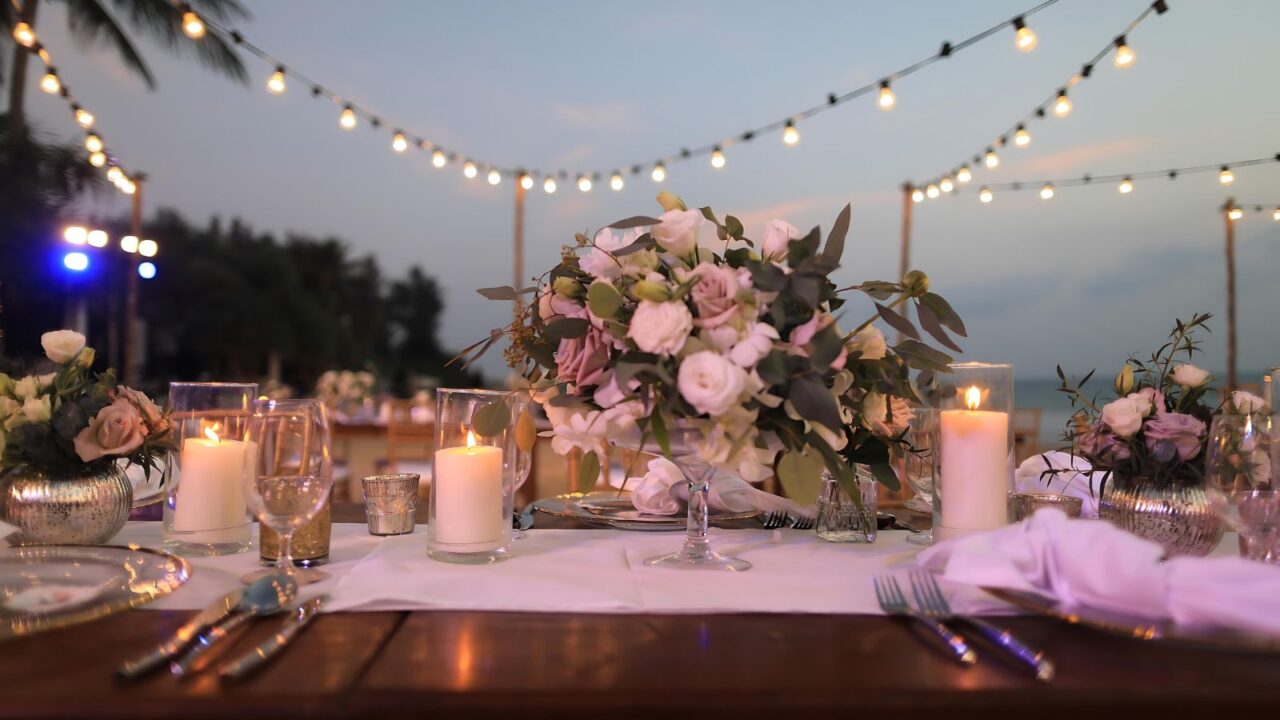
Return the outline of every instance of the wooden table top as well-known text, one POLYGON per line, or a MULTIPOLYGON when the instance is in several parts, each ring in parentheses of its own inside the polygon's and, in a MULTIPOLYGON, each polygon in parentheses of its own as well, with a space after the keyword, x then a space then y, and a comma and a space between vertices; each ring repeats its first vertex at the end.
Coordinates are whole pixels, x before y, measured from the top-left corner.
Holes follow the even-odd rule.
MULTIPOLYGON (((973 668, 960 668, 910 625, 885 617, 806 615, 616 615, 459 612, 336 613, 321 616, 278 660, 247 681, 223 686, 207 672, 182 681, 161 673, 129 686, 115 682, 110 671, 124 658, 148 648, 179 626, 191 613, 143 609, 70 628, 6 642, 0 655, 0 718, 139 718, 272 717, 345 718, 447 717, 540 718, 669 718, 673 717, 792 718, 889 713, 909 717, 1087 717, 1163 713, 1173 717, 1280 710, 1280 657, 1202 650, 1124 639, 1036 618, 1000 619, 1026 640, 1047 650, 1057 663, 1059 677, 1050 685, 1033 681, 1027 671, 978 646, 983 659, 973 668)), ((242 652, 270 635, 274 624, 260 623, 237 638, 219 656, 242 652)), ((335 506, 335 520, 361 520, 359 506, 335 506)))

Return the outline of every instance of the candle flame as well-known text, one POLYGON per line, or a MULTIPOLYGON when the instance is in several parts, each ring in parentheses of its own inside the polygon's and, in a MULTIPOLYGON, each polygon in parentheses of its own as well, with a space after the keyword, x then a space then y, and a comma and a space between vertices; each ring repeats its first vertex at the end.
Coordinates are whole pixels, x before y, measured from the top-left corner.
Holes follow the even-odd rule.
POLYGON ((216 431, 214 427, 205 428, 204 433, 210 440, 216 443, 220 442, 220 438, 216 431))
POLYGON ((477 443, 473 432, 468 429, 467 436, 467 448, 473 448, 477 446, 477 443))
POLYGON ((970 410, 976 410, 980 407, 982 400, 982 391, 976 386, 971 386, 964 392, 966 407, 970 410))

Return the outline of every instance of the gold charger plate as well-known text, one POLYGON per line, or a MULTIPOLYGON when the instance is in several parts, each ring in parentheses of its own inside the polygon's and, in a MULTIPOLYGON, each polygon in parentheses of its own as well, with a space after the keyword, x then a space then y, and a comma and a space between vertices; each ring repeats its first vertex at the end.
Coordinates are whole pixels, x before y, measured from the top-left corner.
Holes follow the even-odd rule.
MULTIPOLYGON (((629 493, 604 492, 568 493, 534 501, 534 509, 556 516, 571 518, 587 524, 637 531, 684 531, 687 527, 687 518, 685 514, 670 516, 649 515, 636 511, 629 499, 629 493)), ((761 514, 759 509, 737 513, 711 512, 709 516, 710 523, 749 519, 761 514)))
POLYGON ((1055 600, 1030 593, 987 587, 982 587, 985 592, 1025 612, 1052 618, 1072 624, 1091 628, 1112 634, 1147 641, 1155 641, 1211 649, 1275 653, 1280 652, 1280 637, 1227 628, 1182 626, 1170 621, 1156 621, 1113 612, 1087 608, 1064 609, 1055 600))
POLYGON ((17 637, 94 620, 142 605, 169 594, 188 581, 192 567, 185 559, 163 552, 135 546, 56 545, 25 545, 0 548, 0 639, 17 637))

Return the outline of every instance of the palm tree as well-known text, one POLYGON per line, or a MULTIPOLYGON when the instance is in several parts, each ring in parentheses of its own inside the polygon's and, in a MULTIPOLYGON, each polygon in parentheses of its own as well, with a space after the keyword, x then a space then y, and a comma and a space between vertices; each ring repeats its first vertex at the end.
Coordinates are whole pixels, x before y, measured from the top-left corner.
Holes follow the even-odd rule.
MULTIPOLYGON (((133 31, 155 38, 174 51, 194 50, 203 64, 240 82, 248 80, 245 68, 232 48, 213 32, 198 41, 189 40, 181 30, 182 9, 171 0, 112 0, 113 11, 124 16, 133 31)), ((65 5, 68 27, 79 44, 102 42, 114 47, 126 67, 142 78, 150 90, 155 88, 155 80, 145 60, 104 0, 53 0, 65 5)), ((21 136, 24 122, 26 68, 30 52, 15 42, 10 79, 8 111, 11 137, 21 136)), ((10 1, 0 2, 0 28, 4 29, 6 39, 12 38, 12 29, 17 22, 25 22, 34 29, 40 0, 24 0, 19 11, 10 1)), ((197 12, 218 22, 247 17, 248 13, 238 0, 190 0, 197 12)), ((0 66, 0 79, 4 70, 0 66)))

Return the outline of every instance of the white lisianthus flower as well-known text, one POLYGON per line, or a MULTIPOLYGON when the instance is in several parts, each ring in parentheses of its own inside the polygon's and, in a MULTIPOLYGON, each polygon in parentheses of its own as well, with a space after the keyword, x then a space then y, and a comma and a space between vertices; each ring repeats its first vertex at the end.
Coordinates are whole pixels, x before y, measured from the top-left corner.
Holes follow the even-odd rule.
POLYGON ((881 393, 873 390, 867 393, 863 398, 860 406, 863 425, 869 429, 874 429, 876 421, 882 421, 888 414, 888 399, 881 393))
POLYGON ((862 360, 880 360, 887 356, 887 342, 882 332, 873 325, 869 325, 857 332, 850 340, 847 346, 850 351, 859 353, 862 360))
POLYGON ((1254 394, 1244 391, 1237 390, 1232 393, 1231 398, 1231 405, 1237 413, 1244 414, 1251 414, 1264 411, 1266 408, 1266 403, 1264 399, 1254 394))
POLYGON ((44 333, 41 338, 41 344, 48 358, 56 363, 63 364, 67 363, 74 359, 86 345, 86 339, 83 334, 70 330, 60 330, 44 333))
POLYGON ((686 357, 678 369, 677 385, 682 397, 700 413, 715 417, 726 413, 739 404, 747 383, 746 371, 715 351, 701 351, 686 357))
POLYGON ((730 324, 724 324, 716 327, 702 329, 700 336, 702 340, 719 352, 728 352, 740 339, 741 333, 730 324))
POLYGON ((53 372, 35 376, 41 389, 45 389, 51 387, 57 374, 56 372, 53 372))
POLYGON ((675 209, 665 212, 661 217, 661 223, 651 228, 651 234, 661 247, 680 258, 689 258, 697 246, 698 232, 705 220, 700 211, 675 209))
POLYGON ((37 396, 41 389, 44 385, 38 376, 28 375, 17 381, 14 388, 14 394, 17 399, 24 400, 37 396))
POLYGON ((774 342, 779 340, 780 336, 776 328, 766 323, 754 323, 748 329, 746 337, 734 345, 730 353, 730 359, 737 365, 744 368, 754 367, 758 363, 773 349, 774 342))
POLYGON ((1107 404, 1102 408, 1101 419, 1118 438, 1130 438, 1141 429, 1143 418, 1142 410, 1137 401, 1129 397, 1124 397, 1107 404))
POLYGON ((49 421, 51 417, 51 398, 47 396, 38 398, 34 397, 28 398, 23 403, 22 413, 30 423, 41 423, 49 421))
POLYGON ((1142 391, 1129 394, 1126 397, 1134 402, 1139 414, 1143 417, 1150 416, 1154 409, 1154 397, 1155 393, 1154 389, 1147 388, 1142 391))
POLYGON ((615 257, 613 253, 633 244, 642 235, 642 228, 637 228, 624 233, 615 233, 607 228, 596 233, 591 250, 578 261, 581 269, 594 277, 615 280, 623 275, 642 276, 657 265, 657 257, 654 251, 646 250, 615 257))
POLYGON ((691 312, 683 302, 657 302, 644 300, 639 303, 628 328, 628 337, 632 339, 640 350, 666 356, 674 355, 682 348, 693 327, 693 320, 691 312))
POLYGON ((1202 368, 1189 364, 1180 364, 1175 366, 1171 373, 1172 380, 1179 385, 1186 388, 1197 388, 1203 386, 1210 379, 1210 373, 1202 368))
POLYGON ((560 407, 547 404, 544 408, 552 428, 551 442, 554 452, 560 455, 565 455, 576 448, 586 452, 595 452, 604 450, 603 431, 605 423, 600 420, 600 412, 589 410, 584 406, 560 407))
POLYGON ((767 225, 761 247, 764 258, 777 262, 784 261, 787 255, 788 246, 791 239, 800 237, 800 231, 789 223, 784 220, 775 219, 767 225))

